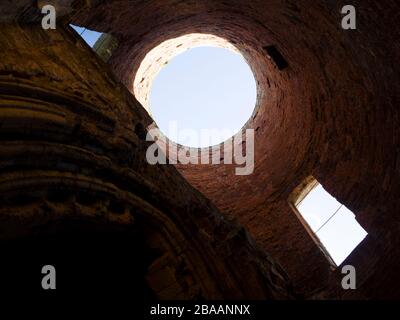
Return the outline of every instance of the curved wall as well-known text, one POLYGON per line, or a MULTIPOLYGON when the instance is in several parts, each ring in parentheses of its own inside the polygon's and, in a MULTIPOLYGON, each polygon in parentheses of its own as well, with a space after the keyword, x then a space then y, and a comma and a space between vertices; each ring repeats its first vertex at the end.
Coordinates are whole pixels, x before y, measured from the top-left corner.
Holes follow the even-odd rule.
POLYGON ((296 288, 308 296, 379 297, 399 295, 394 285, 399 277, 395 271, 400 259, 392 254, 397 247, 399 176, 399 93, 398 68, 394 63, 399 60, 399 30, 395 13, 400 11, 396 1, 352 1, 357 10, 357 30, 346 31, 341 28, 341 9, 346 3, 339 1, 277 1, 195 1, 127 1, 101 2, 89 10, 83 10, 73 22, 98 31, 111 33, 119 39, 120 46, 109 62, 115 73, 132 92, 135 76, 141 62, 149 51, 164 41, 191 33, 206 33, 224 38, 236 46, 248 61, 258 82, 258 106, 245 127, 255 129, 255 172, 248 176, 235 176, 233 166, 177 165, 178 169, 189 182, 209 198, 223 213, 239 218, 263 248, 277 258, 295 282, 296 288), (344 292, 338 289, 340 270, 332 271, 328 262, 312 241, 290 208, 287 200, 293 189, 310 175, 314 175, 330 193, 354 212, 358 221, 370 234, 345 262, 354 264, 358 271, 358 280, 363 289, 355 292, 344 292), (265 48, 272 45, 276 47, 289 64, 287 68, 279 71, 265 48))

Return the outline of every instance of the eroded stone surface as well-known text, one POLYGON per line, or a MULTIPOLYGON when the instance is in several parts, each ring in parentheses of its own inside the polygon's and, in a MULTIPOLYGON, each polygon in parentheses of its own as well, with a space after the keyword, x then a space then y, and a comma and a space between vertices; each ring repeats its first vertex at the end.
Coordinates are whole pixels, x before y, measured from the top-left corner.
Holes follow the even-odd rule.
MULTIPOLYGON (((206 33, 226 38, 239 49, 250 64, 258 83, 258 105, 246 127, 256 129, 255 174, 248 176, 234 176, 234 166, 176 166, 188 181, 211 200, 225 216, 237 217, 264 250, 277 259, 293 281, 296 289, 309 298, 372 298, 399 297, 398 249, 399 163, 399 73, 397 62, 400 58, 398 17, 399 11, 398 1, 355 0, 351 3, 357 8, 357 31, 343 31, 340 25, 342 3, 335 1, 316 2, 311 0, 207 1, 99 1, 88 10, 82 9, 72 22, 98 31, 110 33, 117 38, 120 45, 108 62, 116 76, 132 91, 135 76, 141 62, 148 52, 163 41, 190 33, 206 33), (358 290, 344 292, 340 287, 340 269, 332 271, 327 260, 315 245, 287 203, 291 192, 309 175, 315 176, 331 194, 355 213, 357 219, 369 235, 345 262, 356 266, 358 290), (269 58, 266 47, 274 45, 289 64, 285 70, 277 70, 269 58)), ((59 64, 50 63, 46 69, 54 83, 63 91, 91 88, 83 93, 86 99, 93 99, 93 84, 102 89, 111 87, 109 82, 82 75, 83 84, 71 75, 58 75, 59 64), (72 82, 66 88, 63 80, 72 82)), ((162 179, 159 185, 166 198, 156 198, 160 204, 185 192, 187 185, 168 168, 162 174, 136 160, 132 162, 149 179, 162 179)), ((7 71, 3 76, 25 74, 26 63, 41 74, 35 55, 18 70, 18 62, 27 57, 19 54, 1 62, 7 71)), ((125 113, 116 114, 119 104, 113 101, 112 108, 103 111, 119 125, 142 118, 144 128, 152 122, 134 103, 131 109, 138 113, 128 121, 125 113)), ((101 134, 97 139, 109 145, 117 163, 120 155, 125 159, 126 141, 121 141, 118 149, 101 134)), ((92 57, 78 58, 70 56, 76 67, 93 63, 92 57)), ((179 197, 183 205, 198 213, 203 209, 193 209, 193 198, 179 197)), ((89 135, 100 135, 98 129, 92 128, 89 135)), ((184 222, 192 226, 192 217, 187 216, 184 222)), ((63 122, 59 115, 52 115, 54 121, 63 122)), ((104 127, 109 128, 113 124, 104 119, 104 127)), ((3 43, 10 43, 10 38, 3 38, 3 43)), ((230 252, 229 246, 223 246, 225 252, 230 252)), ((205 226, 209 225, 208 219, 203 219, 205 226)))
POLYGON ((173 166, 150 166, 145 159, 147 144, 141 132, 152 122, 145 110, 111 73, 107 67, 71 28, 58 26, 57 30, 45 31, 38 25, 19 26, 3 24, 0 39, 1 56, 0 67, 0 242, 40 235, 46 239, 48 232, 69 232, 68 225, 71 221, 77 226, 86 223, 88 232, 100 223, 104 228, 129 228, 133 225, 143 233, 143 241, 158 254, 147 268, 146 281, 156 297, 163 299, 227 298, 280 299, 293 297, 289 278, 273 259, 258 247, 242 226, 233 220, 226 219, 212 203, 190 185, 173 166))
POLYGON ((400 296, 395 284, 399 283, 397 250, 399 175, 399 114, 397 106, 399 99, 399 72, 396 62, 399 58, 398 1, 352 1, 357 10, 357 30, 344 31, 341 27, 341 10, 343 3, 332 1, 318 2, 309 0, 295 1, 171 1, 139 1, 134 4, 119 1, 101 4, 89 12, 85 11, 74 21, 99 31, 109 32, 120 38, 121 46, 109 62, 117 76, 131 89, 139 64, 150 50, 165 40, 195 32, 213 34, 231 41, 242 53, 250 64, 258 82, 258 106, 246 127, 256 129, 256 161, 255 174, 248 176, 235 176, 233 166, 177 166, 181 173, 225 213, 236 217, 244 224, 263 248, 279 260, 294 281, 297 288, 310 296, 389 297, 400 296), (345 263, 351 263, 357 268, 359 285, 364 289, 345 293, 340 287, 340 270, 331 271, 328 262, 309 237, 289 206, 287 200, 293 189, 309 175, 314 175, 330 193, 354 212, 359 222, 370 234, 345 263), (290 65, 284 70, 277 70, 268 56, 266 48, 271 45, 275 46, 290 65))

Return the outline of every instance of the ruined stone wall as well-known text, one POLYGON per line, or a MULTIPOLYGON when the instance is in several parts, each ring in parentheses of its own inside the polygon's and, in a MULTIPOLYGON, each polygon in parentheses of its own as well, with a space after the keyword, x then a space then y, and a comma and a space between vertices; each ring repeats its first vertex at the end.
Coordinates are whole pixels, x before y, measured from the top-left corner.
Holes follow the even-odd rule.
POLYGON ((183 178, 173 166, 151 166, 146 162, 145 153, 148 145, 145 140, 145 128, 152 122, 147 113, 97 56, 71 28, 61 25, 55 30, 44 31, 38 24, 2 24, 1 28, 0 44, 0 242, 21 238, 28 245, 29 237, 63 229, 72 221, 73 225, 101 223, 104 228, 139 226, 147 245, 160 253, 148 268, 146 281, 159 299, 227 298, 280 299, 293 297, 289 278, 271 256, 259 248, 240 224, 223 216, 215 206, 183 178))
POLYGON ((357 30, 344 31, 341 27, 341 8, 348 3, 343 1, 285 0, 225 1, 221 0, 199 1, 105 1, 88 10, 84 10, 74 18, 74 23, 99 31, 110 33, 119 39, 120 46, 109 62, 117 76, 132 93, 135 74, 146 54, 163 41, 190 33, 209 33, 226 39, 238 48, 250 64, 258 83, 258 104, 246 127, 255 129, 255 173, 249 176, 235 176, 233 166, 177 166, 179 170, 190 183, 203 193, 224 213, 238 218, 263 248, 277 258, 294 281, 296 289, 310 297, 378 297, 399 297, 398 251, 399 163, 399 70, 397 63, 400 57, 398 20, 400 11, 398 1, 355 0, 350 3, 357 8, 357 30), (355 213, 358 221, 370 234, 345 262, 354 265, 357 270, 359 290, 344 293, 339 287, 340 268, 332 271, 328 262, 307 233, 288 204, 288 199, 293 189, 310 175, 315 176, 330 193, 355 213), (285 70, 278 70, 268 55, 265 47, 274 45, 289 63, 285 70))

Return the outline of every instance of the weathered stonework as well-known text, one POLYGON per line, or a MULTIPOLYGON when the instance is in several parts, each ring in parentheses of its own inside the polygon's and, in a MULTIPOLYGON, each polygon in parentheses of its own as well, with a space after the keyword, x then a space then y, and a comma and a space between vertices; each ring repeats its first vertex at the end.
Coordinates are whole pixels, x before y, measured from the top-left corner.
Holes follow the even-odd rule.
POLYGON ((0 72, 0 223, 2 244, 13 239, 29 239, 33 236, 50 237, 49 234, 68 234, 71 226, 87 225, 85 233, 101 224, 105 228, 130 228, 134 226, 142 232, 146 244, 159 253, 150 263, 145 275, 148 286, 158 298, 166 299, 269 298, 280 299, 293 297, 289 280, 283 270, 265 253, 258 247, 243 228, 233 220, 227 220, 213 204, 187 183, 173 166, 151 166, 146 162, 145 155, 147 144, 143 136, 144 129, 151 121, 144 109, 108 70, 106 66, 72 29, 59 26, 57 30, 45 31, 39 26, 2 25, 0 72))
MULTIPOLYGON (((258 250, 239 225, 226 221, 235 216, 262 248, 276 259, 293 282, 296 291, 307 298, 400 298, 398 217, 400 182, 399 69, 396 62, 400 59, 399 1, 356 0, 351 2, 357 9, 357 30, 344 31, 340 26, 342 2, 302 0, 206 1, 145 0, 140 1, 90 1, 75 8, 74 14, 64 16, 65 21, 114 35, 119 44, 108 63, 116 79, 76 36, 65 30, 46 33, 2 25, 0 70, 1 98, 1 193, 10 196, 2 209, 0 229, 13 235, 28 234, 32 223, 58 217, 69 210, 50 204, 55 215, 47 215, 39 203, 29 204, 29 210, 8 210, 16 204, 11 196, 13 191, 34 190, 47 204, 49 186, 57 186, 72 192, 89 189, 90 193, 107 195, 101 207, 107 221, 129 224, 133 216, 128 212, 140 212, 162 222, 162 230, 151 227, 148 241, 159 247, 168 239, 169 244, 162 250, 171 256, 158 260, 149 269, 154 275, 149 281, 162 298, 174 297, 152 282, 158 269, 168 288, 174 282, 187 282, 173 292, 179 297, 192 298, 199 294, 209 298, 279 298, 291 296, 288 283, 277 265, 258 250), (137 71, 146 54, 162 42, 191 33, 213 34, 231 42, 249 62, 258 83, 258 103, 253 115, 244 127, 256 129, 255 172, 249 176, 235 176, 234 166, 176 165, 183 179, 172 166, 151 167, 145 163, 143 135, 153 120, 117 81, 121 81, 132 93, 137 71), (340 286, 340 268, 334 270, 293 213, 288 201, 294 189, 310 174, 319 180, 329 192, 355 213, 358 221, 369 234, 344 263, 356 266, 358 290, 345 292, 340 286), (181 252, 185 252, 184 259, 195 281, 171 279, 169 270, 178 270, 176 263, 181 252), (288 63, 287 69, 279 70, 269 56, 267 48, 273 44, 288 63), (243 273, 254 286, 243 286, 243 273), (123 206, 122 214, 114 215, 113 209, 123 206), (189 241, 189 248, 181 245, 189 241)), ((20 10, 4 15, 4 21, 32 21, 29 14, 22 15, 20 10)), ((84 215, 94 216, 97 211, 91 204, 84 215)), ((65 205, 77 208, 76 194, 65 205)), ((24 10, 30 6, 29 1, 18 1, 26 6, 24 10)), ((84 212, 74 209, 78 216, 84 212)))
POLYGON ((398 284, 400 280, 397 268, 400 262, 397 252, 398 243, 399 171, 399 70, 396 64, 400 56, 398 18, 399 6, 397 1, 356 0, 351 3, 357 10, 357 29, 344 31, 341 27, 341 8, 348 3, 333 1, 290 0, 248 1, 137 1, 134 5, 121 1, 103 3, 77 16, 74 22, 96 30, 111 33, 120 39, 120 47, 110 60, 110 64, 116 74, 131 91, 134 81, 135 73, 146 54, 163 41, 190 33, 212 34, 226 39, 237 47, 249 63, 258 82, 258 102, 255 112, 245 127, 256 129, 255 154, 255 173, 249 176, 234 176, 234 166, 176 166, 186 179, 208 197, 224 214, 236 217, 250 232, 261 246, 278 260, 293 280, 296 288, 308 297, 379 298, 399 296, 398 284), (340 286, 340 268, 332 271, 328 262, 295 216, 288 203, 289 194, 309 175, 315 176, 330 193, 354 212, 358 221, 370 234, 345 262, 356 266, 360 291, 343 291, 340 286), (272 45, 276 47, 288 63, 288 67, 279 71, 268 55, 267 48, 272 45))

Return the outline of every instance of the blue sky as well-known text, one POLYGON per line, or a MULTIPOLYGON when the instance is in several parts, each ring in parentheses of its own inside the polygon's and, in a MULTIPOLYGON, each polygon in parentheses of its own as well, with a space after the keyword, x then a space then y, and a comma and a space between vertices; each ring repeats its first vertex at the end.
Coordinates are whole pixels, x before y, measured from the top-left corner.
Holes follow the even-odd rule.
POLYGON ((156 77, 151 88, 150 105, 152 116, 164 134, 168 135, 169 121, 177 121, 178 129, 195 129, 200 135, 201 129, 228 129, 230 133, 219 137, 212 137, 207 144, 200 141, 184 139, 184 137, 169 137, 176 142, 194 147, 203 147, 220 143, 239 131, 252 114, 256 101, 256 83, 250 68, 242 56, 227 49, 214 47, 198 47, 186 51, 176 56, 164 66, 156 77))
POLYGON ((76 26, 71 25, 82 37, 88 44, 88 45, 92 47, 101 35, 103 33, 101 33, 84 28, 76 26))
POLYGON ((320 185, 319 185, 310 192, 298 206, 299 211, 311 228, 316 234, 331 256, 336 265, 340 265, 344 260, 366 236, 367 232, 357 222, 353 213, 333 197, 320 185))

